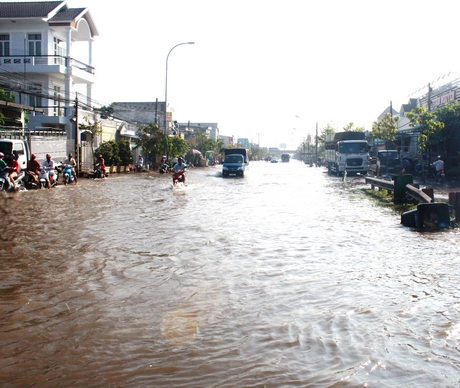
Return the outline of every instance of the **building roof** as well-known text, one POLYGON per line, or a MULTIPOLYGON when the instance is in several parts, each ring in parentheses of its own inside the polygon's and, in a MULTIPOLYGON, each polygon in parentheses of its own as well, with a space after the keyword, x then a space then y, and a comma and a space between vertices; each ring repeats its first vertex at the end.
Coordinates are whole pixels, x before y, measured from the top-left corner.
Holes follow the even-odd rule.
POLYGON ((61 7, 66 5, 65 1, 42 1, 38 2, 0 2, 0 18, 44 18, 48 19, 52 17, 61 7))
POLYGON ((87 8, 69 8, 67 5, 67 0, 61 1, 46 1, 12 2, 0 2, 0 20, 21 19, 41 19, 50 24, 59 25, 68 24, 75 27, 80 19, 85 19, 88 23, 90 27, 92 37, 99 35, 97 29, 87 8))

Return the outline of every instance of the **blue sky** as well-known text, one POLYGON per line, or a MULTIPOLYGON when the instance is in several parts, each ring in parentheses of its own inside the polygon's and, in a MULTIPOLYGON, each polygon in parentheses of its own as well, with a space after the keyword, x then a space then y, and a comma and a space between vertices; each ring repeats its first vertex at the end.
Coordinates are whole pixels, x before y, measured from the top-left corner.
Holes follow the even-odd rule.
POLYGON ((278 146, 281 142, 294 146, 314 132, 317 122, 320 129, 328 124, 341 128, 351 122, 370 130, 373 122, 391 102, 396 110, 411 97, 417 97, 427 91, 422 88, 444 76, 444 80, 460 77, 459 52, 456 47, 460 32, 456 27, 460 4, 456 1, 372 0, 326 0, 320 1, 298 0, 185 0, 112 2, 109 6, 106 0, 68 0, 69 7, 89 7, 100 34, 94 45, 94 63, 98 77, 92 98, 106 104, 117 101, 163 101, 165 92, 166 57, 170 49, 179 43, 193 41, 195 45, 185 45, 175 48, 169 57, 168 76, 168 102, 175 108, 174 119, 180 122, 217 122, 223 135, 245 137, 264 146, 278 146))

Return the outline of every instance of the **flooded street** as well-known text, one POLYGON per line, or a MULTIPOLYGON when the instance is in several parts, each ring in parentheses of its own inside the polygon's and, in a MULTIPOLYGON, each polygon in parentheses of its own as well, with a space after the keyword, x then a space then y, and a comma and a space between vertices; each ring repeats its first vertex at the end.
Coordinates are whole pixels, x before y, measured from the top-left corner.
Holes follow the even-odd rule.
POLYGON ((151 173, 114 175, 103 181, 80 180, 78 186, 23 192, 1 201, 10 210, 2 216, 0 263, 1 316, 0 333, 0 379, 2 387, 400 387, 456 387, 460 385, 460 301, 459 230, 448 230, 438 233, 422 233, 400 226, 400 215, 378 206, 363 193, 364 179, 350 176, 345 183, 340 178, 328 176, 325 170, 293 161, 286 163, 252 162, 246 178, 222 178, 220 166, 189 170, 186 187, 171 189, 171 177, 151 173))

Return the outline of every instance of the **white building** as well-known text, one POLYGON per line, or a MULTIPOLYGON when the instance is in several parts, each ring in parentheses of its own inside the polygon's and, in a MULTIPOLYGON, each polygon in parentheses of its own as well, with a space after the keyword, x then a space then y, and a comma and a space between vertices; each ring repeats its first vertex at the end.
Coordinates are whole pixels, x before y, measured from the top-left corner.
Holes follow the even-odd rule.
POLYGON ((33 130, 41 127, 65 129, 69 139, 75 140, 77 136, 75 118, 86 116, 91 112, 91 101, 92 86, 95 81, 95 70, 92 65, 92 43, 98 32, 88 8, 69 8, 66 1, 39 1, 37 2, 0 2, 0 88, 15 94, 18 103, 44 109, 43 115, 30 110, 28 127, 33 130), (90 108, 85 113, 85 107, 90 108), (74 109, 78 106, 78 112, 74 109))

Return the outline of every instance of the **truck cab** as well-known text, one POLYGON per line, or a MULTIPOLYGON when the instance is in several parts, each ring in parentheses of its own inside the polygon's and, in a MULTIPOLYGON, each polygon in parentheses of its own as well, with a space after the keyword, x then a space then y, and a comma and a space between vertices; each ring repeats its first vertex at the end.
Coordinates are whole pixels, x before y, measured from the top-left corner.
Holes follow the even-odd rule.
POLYGON ((225 149, 225 158, 223 163, 222 172, 222 177, 239 176, 244 177, 245 173, 249 168, 249 153, 247 149, 241 148, 237 148, 233 149, 229 148, 230 149, 225 149))
POLYGON ((24 140, 19 139, 1 138, 0 141, 0 150, 5 156, 5 161, 9 158, 12 153, 19 155, 18 162, 21 169, 26 169, 29 156, 29 152, 28 145, 24 140))

